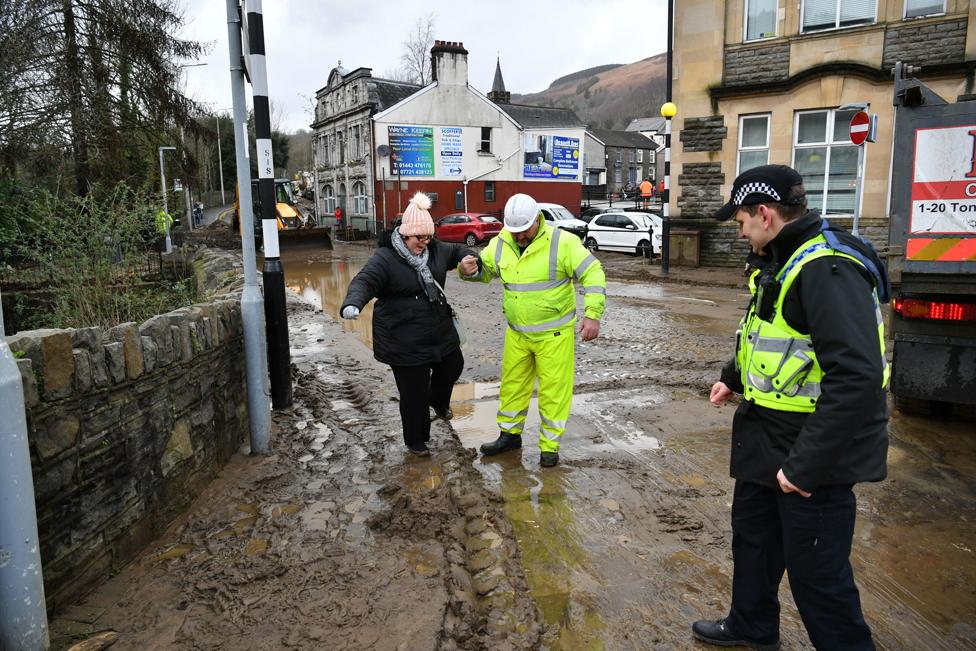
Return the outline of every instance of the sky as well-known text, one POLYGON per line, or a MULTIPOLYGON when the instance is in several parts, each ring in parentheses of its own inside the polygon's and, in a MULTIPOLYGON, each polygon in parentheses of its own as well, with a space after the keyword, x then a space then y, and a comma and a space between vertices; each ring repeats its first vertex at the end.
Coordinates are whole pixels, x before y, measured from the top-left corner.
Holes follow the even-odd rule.
MULTIPOLYGON (((469 53, 469 83, 484 94, 490 91, 498 55, 507 91, 524 94, 544 90, 556 78, 582 69, 610 63, 629 64, 665 51, 667 0, 501 0, 400 0, 396 2, 288 0, 263 0, 269 91, 278 128, 286 132, 308 129, 315 92, 326 85, 329 72, 340 60, 347 70, 368 66, 378 78, 398 67, 403 42, 410 36, 418 18, 434 14, 436 40, 461 41, 469 53)), ((204 42, 209 53, 195 62, 208 65, 184 68, 185 93, 216 111, 230 112, 231 101, 225 1, 221 0, 184 0, 185 25, 181 37, 204 42)), ((250 105, 250 86, 245 90, 250 105)))

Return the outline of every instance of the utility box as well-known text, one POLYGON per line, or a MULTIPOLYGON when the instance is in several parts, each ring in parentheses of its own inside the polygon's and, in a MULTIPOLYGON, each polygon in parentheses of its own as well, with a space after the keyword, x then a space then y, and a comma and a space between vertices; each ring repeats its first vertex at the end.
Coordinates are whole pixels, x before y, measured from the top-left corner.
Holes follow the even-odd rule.
POLYGON ((670 264, 675 265, 697 267, 700 263, 700 231, 696 230, 670 230, 670 251, 669 260, 670 264))

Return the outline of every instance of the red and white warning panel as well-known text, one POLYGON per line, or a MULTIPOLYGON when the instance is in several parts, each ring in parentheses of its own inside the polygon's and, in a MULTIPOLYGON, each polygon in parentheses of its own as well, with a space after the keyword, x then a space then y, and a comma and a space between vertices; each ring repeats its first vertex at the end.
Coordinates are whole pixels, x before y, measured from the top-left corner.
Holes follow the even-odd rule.
POLYGON ((911 234, 953 234, 976 237, 976 125, 920 129, 916 131, 914 170, 911 198, 912 202, 910 229, 911 234))

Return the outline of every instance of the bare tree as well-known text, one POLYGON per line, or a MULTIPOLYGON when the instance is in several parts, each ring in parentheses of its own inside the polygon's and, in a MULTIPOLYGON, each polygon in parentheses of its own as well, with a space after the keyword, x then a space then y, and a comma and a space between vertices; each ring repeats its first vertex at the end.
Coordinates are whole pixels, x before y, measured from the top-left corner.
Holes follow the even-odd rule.
POLYGON ((403 51, 400 58, 402 71, 409 81, 425 86, 432 81, 429 53, 434 41, 434 32, 436 17, 433 12, 426 16, 418 18, 413 31, 407 40, 402 43, 403 51))

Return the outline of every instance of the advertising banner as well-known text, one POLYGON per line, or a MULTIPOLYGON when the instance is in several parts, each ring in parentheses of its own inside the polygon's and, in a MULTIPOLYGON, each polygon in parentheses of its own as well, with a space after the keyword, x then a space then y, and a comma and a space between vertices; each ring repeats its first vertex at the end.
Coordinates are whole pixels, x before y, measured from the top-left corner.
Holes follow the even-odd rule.
POLYGON ((523 140, 524 156, 523 177, 528 178, 540 178, 577 179, 579 174, 579 139, 552 135, 526 133, 523 140))
POLYGON ((434 152, 433 127, 400 126, 388 125, 389 144, 391 151, 392 175, 397 176, 434 176, 434 152))
POLYGON ((441 175, 449 177, 461 177, 463 172, 462 159, 462 128, 458 127, 442 127, 440 130, 440 145, 441 175))
POLYGON ((976 234, 976 136, 976 125, 922 129, 916 130, 914 176, 912 184, 912 203, 910 232, 921 234, 976 234))

